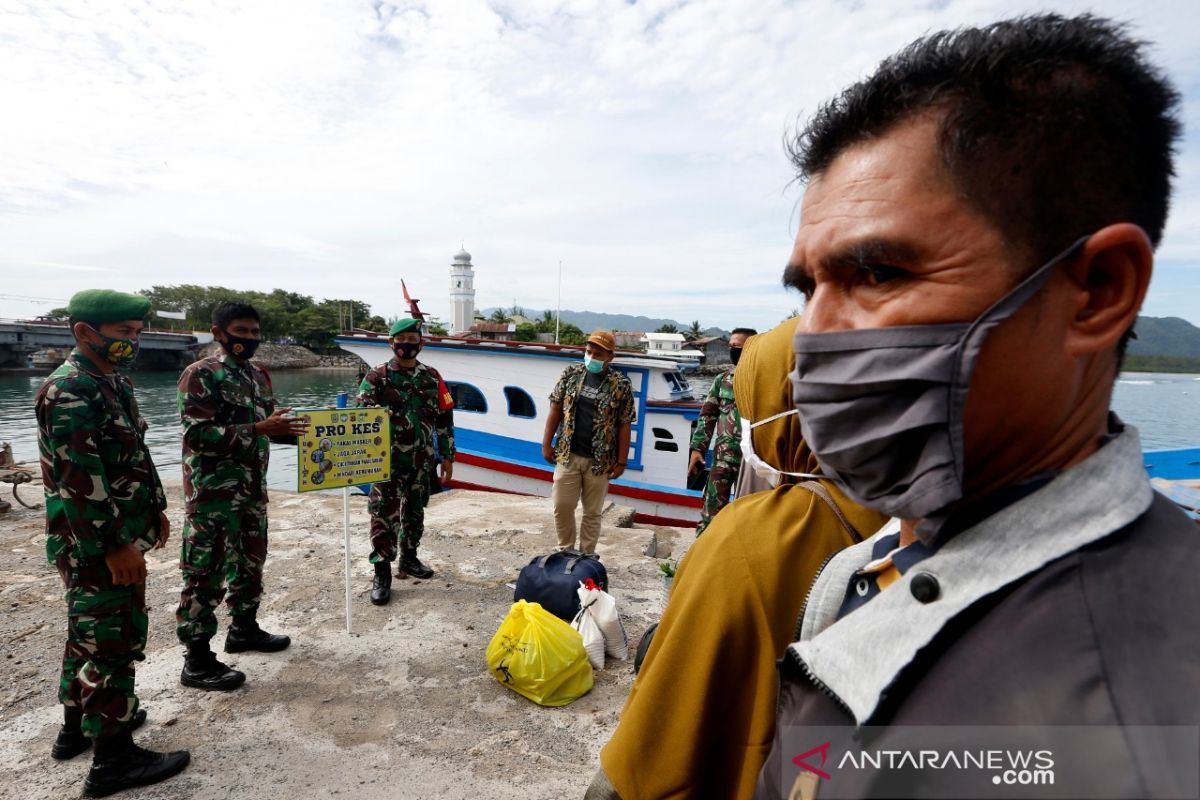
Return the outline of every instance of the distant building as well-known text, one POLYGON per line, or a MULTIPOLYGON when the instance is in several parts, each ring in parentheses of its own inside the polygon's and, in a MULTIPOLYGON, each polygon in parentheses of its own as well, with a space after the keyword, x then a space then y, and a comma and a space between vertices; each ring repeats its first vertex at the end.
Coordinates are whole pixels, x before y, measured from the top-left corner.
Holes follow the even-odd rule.
POLYGON ((469 330, 452 334, 457 338, 475 338, 501 341, 514 340, 516 328, 515 323, 501 323, 485 321, 476 321, 469 330))
POLYGON ((699 362, 703 357, 703 352, 685 347, 685 340, 683 335, 678 333, 670 333, 648 332, 642 337, 646 345, 646 352, 648 356, 666 358, 682 362, 699 362))
POLYGON ((643 349, 645 345, 645 333, 641 332, 613 331, 615 343, 618 348, 629 349, 643 349))
POLYGON ((694 340, 690 343, 691 347, 701 350, 704 354, 704 364, 709 365, 722 365, 730 363, 729 354, 729 342, 726 337, 701 337, 694 340))

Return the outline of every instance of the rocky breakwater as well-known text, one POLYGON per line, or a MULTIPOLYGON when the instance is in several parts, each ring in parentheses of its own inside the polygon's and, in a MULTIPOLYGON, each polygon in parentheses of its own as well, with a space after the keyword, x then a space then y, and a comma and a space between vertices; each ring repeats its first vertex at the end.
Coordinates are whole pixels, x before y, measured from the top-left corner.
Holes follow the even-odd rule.
MULTIPOLYGON (((311 368, 321 366, 321 358, 306 348, 295 345, 281 345, 269 343, 263 343, 255 353, 254 362, 270 370, 311 368)), ((220 353, 220 345, 213 341, 197 350, 197 359, 220 353)))

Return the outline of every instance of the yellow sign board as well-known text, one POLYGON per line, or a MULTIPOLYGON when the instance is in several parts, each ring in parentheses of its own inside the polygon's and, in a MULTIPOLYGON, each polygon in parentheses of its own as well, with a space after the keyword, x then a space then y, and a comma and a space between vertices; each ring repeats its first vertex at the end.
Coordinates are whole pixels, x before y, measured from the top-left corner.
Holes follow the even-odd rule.
POLYGON ((298 439, 298 492, 336 488, 385 481, 390 478, 390 428, 388 411, 381 408, 297 410, 296 414, 309 422, 308 432, 298 439))

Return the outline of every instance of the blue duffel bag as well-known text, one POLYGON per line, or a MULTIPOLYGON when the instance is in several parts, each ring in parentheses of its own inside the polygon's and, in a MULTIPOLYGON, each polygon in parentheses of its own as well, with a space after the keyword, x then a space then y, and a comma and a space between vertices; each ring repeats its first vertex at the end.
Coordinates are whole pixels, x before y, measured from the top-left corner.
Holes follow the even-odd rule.
POLYGON ((605 592, 608 588, 607 571, 598 556, 571 549, 567 549, 535 558, 520 571, 514 594, 514 602, 521 600, 539 603, 543 608, 570 623, 581 609, 577 591, 580 583, 590 578, 605 592))

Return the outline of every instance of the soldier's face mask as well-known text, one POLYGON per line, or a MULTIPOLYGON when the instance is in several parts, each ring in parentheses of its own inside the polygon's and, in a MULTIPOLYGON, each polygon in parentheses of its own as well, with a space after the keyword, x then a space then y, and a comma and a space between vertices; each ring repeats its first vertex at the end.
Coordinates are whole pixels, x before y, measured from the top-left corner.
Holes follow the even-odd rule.
POLYGON ((960 500, 964 491, 963 419, 970 382, 988 333, 1023 307, 1046 284, 1058 265, 1073 255, 1087 241, 1083 237, 1028 276, 972 322, 861 329, 794 336, 795 369, 791 374, 794 401, 801 418, 802 435, 826 474, 843 486, 851 498, 867 507, 903 519, 922 519, 960 500))
POLYGON ((729 356, 731 363, 735 366, 739 363, 743 348, 731 346, 729 349, 729 356))
POLYGON ((815 480, 826 476, 797 472, 792 472, 780 470, 763 460, 754 450, 753 441, 751 433, 752 429, 778 420, 797 413, 796 408, 770 416, 760 421, 752 422, 744 418, 740 418, 741 434, 742 469, 748 469, 767 482, 773 488, 780 485, 784 476, 815 480))
POLYGON ((90 330, 102 341, 98 343, 89 340, 85 340, 89 350, 100 359, 121 369, 127 369, 132 367, 136 360, 139 348, 139 341, 135 339, 121 339, 106 336, 93 326, 89 325, 90 330))
POLYGON ((242 359, 249 359, 253 357, 261 343, 261 339, 256 339, 237 336, 226 330, 221 330, 225 338, 221 343, 222 347, 229 355, 242 359))
POLYGON ((394 342, 392 348, 398 358, 402 360, 410 360, 415 358, 422 348, 421 342, 394 342))

